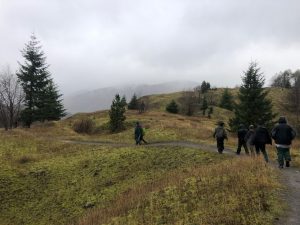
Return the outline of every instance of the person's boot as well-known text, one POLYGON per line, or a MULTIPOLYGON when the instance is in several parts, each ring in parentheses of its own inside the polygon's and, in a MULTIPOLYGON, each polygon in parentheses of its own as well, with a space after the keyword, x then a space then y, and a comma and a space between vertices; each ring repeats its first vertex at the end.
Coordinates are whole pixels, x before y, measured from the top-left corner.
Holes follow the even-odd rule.
POLYGON ((283 165, 279 165, 278 167, 279 169, 283 169, 283 165))
POLYGON ((286 167, 290 167, 290 161, 286 161, 286 167))

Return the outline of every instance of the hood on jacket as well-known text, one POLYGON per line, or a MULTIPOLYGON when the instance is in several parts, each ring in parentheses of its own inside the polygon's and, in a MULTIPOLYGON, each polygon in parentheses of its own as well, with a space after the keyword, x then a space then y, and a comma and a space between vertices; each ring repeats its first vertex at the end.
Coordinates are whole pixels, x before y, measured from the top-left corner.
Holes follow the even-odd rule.
POLYGON ((279 124, 287 124, 287 120, 286 117, 282 116, 281 116, 278 121, 279 124))

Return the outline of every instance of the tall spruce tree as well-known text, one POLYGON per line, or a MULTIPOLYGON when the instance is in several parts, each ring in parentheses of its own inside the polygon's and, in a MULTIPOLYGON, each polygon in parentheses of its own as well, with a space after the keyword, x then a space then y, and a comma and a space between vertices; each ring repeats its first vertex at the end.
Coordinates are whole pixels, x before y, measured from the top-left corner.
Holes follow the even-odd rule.
POLYGON ((24 45, 26 46, 22 51, 22 55, 25 59, 24 64, 19 63, 20 68, 17 74, 19 80, 23 89, 25 95, 24 102, 24 108, 21 114, 21 118, 25 126, 30 127, 32 122, 36 121, 53 120, 57 120, 66 114, 60 98, 62 96, 58 93, 57 89, 52 80, 50 72, 48 70, 48 64, 46 64, 46 59, 39 43, 34 34, 31 35, 29 43, 24 45))
POLYGON ((110 108, 109 115, 110 119, 109 124, 111 132, 116 132, 124 129, 124 122, 126 118, 124 114, 126 110, 125 108, 124 101, 123 102, 119 94, 117 94, 112 102, 111 109, 110 108))
POLYGON ((136 110, 139 109, 139 105, 137 97, 135 93, 134 93, 128 105, 128 109, 132 110, 136 110))
POLYGON ((219 106, 222 108, 228 109, 228 110, 232 111, 234 106, 233 96, 232 95, 229 91, 226 87, 222 95, 219 106))
POLYGON ((243 124, 247 126, 258 123, 258 121, 262 122, 268 127, 272 125, 272 121, 276 115, 272 111, 272 105, 271 100, 267 98, 268 91, 263 88, 264 83, 265 79, 258 66, 257 63, 251 62, 248 69, 244 74, 242 78, 243 83, 240 88, 238 96, 239 102, 236 106, 234 110, 235 114, 234 118, 230 120, 229 124, 230 124, 232 130, 236 130, 239 124, 243 124))

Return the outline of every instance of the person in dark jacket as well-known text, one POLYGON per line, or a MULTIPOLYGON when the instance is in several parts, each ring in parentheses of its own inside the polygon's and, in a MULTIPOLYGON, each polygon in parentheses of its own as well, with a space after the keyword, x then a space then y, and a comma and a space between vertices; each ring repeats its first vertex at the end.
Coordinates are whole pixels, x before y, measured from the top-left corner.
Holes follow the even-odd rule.
POLYGON ((136 144, 136 145, 140 145, 141 144, 141 140, 143 132, 142 128, 139 122, 136 122, 136 125, 134 133, 136 144))
POLYGON ((217 148, 219 153, 222 154, 224 149, 224 139, 228 139, 227 134, 224 128, 224 122, 219 121, 218 125, 215 129, 213 136, 215 139, 216 137, 217 144, 217 148))
POLYGON ((136 124, 136 125, 134 134, 136 143, 136 145, 141 145, 141 141, 142 141, 146 144, 149 143, 145 141, 144 138, 144 131, 142 127, 138 121, 136 124))
POLYGON ((253 143, 255 146, 256 154, 259 155, 261 151, 262 152, 265 160, 267 162, 269 162, 269 160, 267 152, 265 146, 267 144, 272 144, 272 140, 269 132, 265 126, 263 126, 263 122, 261 121, 258 122, 258 127, 256 128, 255 133, 253 139, 253 143))
POLYGON ((246 144, 245 137, 248 131, 244 125, 242 124, 240 124, 238 131, 238 146, 236 154, 240 156, 241 148, 244 147, 244 149, 247 155, 249 155, 249 152, 246 144))
POLYGON ((250 124, 249 129, 244 139, 247 145, 247 146, 249 150, 250 148, 251 156, 255 156, 255 154, 253 142, 253 138, 255 133, 254 126, 255 125, 251 125, 250 124))
POLYGON ((279 166, 279 168, 283 168, 284 164, 284 160, 287 168, 290 166, 291 157, 290 152, 290 147, 292 143, 292 140, 296 137, 296 133, 294 129, 289 125, 288 126, 287 119, 283 116, 281 116, 278 121, 278 123, 273 129, 271 133, 273 139, 274 139, 276 146, 277 150, 277 154, 279 166))

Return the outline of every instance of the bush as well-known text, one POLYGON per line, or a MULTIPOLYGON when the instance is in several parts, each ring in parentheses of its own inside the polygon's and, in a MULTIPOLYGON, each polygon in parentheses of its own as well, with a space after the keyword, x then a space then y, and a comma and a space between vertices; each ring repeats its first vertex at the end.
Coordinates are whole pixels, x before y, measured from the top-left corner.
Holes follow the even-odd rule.
POLYGON ((84 133, 89 134, 93 132, 95 128, 95 123, 92 119, 88 118, 84 118, 86 119, 82 119, 77 121, 73 124, 73 130, 78 133, 84 133))
POLYGON ((178 112, 178 107, 177 103, 173 100, 166 106, 166 111, 168 111, 168 112, 177 114, 178 112))

